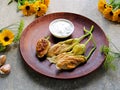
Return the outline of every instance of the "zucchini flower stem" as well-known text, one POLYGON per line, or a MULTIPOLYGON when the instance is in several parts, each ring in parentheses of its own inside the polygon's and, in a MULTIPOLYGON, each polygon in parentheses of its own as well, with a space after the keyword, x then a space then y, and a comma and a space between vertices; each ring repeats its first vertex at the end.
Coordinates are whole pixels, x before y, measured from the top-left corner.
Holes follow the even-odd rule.
POLYGON ((92 24, 90 31, 88 31, 87 28, 86 30, 84 26, 84 31, 90 34, 90 35, 89 39, 85 42, 85 45, 87 45, 91 39, 92 37, 92 32, 89 32, 94 29, 94 26, 92 24))
POLYGON ((91 35, 91 39, 94 45, 94 46, 89 53, 86 58, 88 60, 95 50, 96 48, 96 43, 94 39, 92 33, 91 35))
POLYGON ((94 26, 92 24, 90 31, 86 30, 84 26, 84 32, 86 32, 86 34, 85 34, 77 39, 79 39, 79 42, 86 37, 92 33, 94 29, 94 26))
MULTIPOLYGON (((96 43, 91 32, 90 32, 86 29, 85 28, 84 26, 84 31, 90 34, 90 35, 89 39, 85 42, 85 45, 87 45, 91 39, 92 41, 94 45, 94 46, 90 51, 86 58, 88 60, 96 48, 96 43)), ((90 30, 93 30, 94 28, 94 26, 92 25, 90 30)))

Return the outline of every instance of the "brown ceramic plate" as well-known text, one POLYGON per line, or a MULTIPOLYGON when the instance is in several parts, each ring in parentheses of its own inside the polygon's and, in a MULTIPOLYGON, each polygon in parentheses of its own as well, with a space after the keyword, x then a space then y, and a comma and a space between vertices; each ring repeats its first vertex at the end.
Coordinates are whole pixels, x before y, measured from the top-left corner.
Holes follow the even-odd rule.
MULTIPOLYGON (((98 68, 103 63, 105 56, 101 54, 100 49, 100 47, 103 45, 107 45, 108 47, 108 42, 106 37, 103 31, 102 30, 96 23, 89 19, 83 16, 76 14, 71 13, 59 12, 60 13, 55 13, 49 14, 45 16, 39 18, 34 21, 29 25, 26 28, 23 32, 20 41, 20 48, 21 54, 25 62, 34 70, 39 73, 53 78, 64 79, 70 79, 84 76, 92 72, 98 68), (61 40, 54 37, 53 37, 49 31, 49 25, 53 20, 58 19, 67 19, 71 21, 74 24, 75 30, 71 36, 68 38, 72 38, 79 37, 82 35, 83 35, 83 29, 84 25, 87 29, 90 29, 91 25, 94 25, 94 30, 93 35, 95 40, 97 44, 97 48, 92 55, 88 61, 83 65, 78 66, 78 67, 73 70, 69 71, 60 71, 56 69, 55 65, 50 63, 45 57, 41 60, 36 57, 36 44, 38 40, 39 39, 46 36, 50 36, 50 40, 52 44, 54 44, 61 40)), ((90 49, 91 46, 92 48, 92 43, 90 42, 87 47, 87 52, 85 53, 88 53, 90 49)))

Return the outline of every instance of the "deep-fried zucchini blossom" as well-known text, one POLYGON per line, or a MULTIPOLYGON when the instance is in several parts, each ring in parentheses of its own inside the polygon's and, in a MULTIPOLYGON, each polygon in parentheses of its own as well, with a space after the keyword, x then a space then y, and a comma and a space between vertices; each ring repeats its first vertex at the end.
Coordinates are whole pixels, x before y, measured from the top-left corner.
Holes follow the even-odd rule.
POLYGON ((56 55, 56 59, 54 56, 53 60, 54 59, 53 61, 56 63, 56 68, 62 70, 60 69, 64 70, 68 70, 73 69, 80 65, 81 64, 85 63, 90 57, 92 55, 96 48, 96 44, 93 38, 92 33, 91 36, 88 40, 90 41, 91 39, 93 42, 94 46, 91 50, 87 56, 79 54, 75 54, 70 52, 63 53, 58 55, 57 57, 56 55))
MULTIPOLYGON (((86 42, 83 44, 80 43, 79 40, 73 41, 76 39, 69 39, 65 41, 62 42, 63 44, 67 44, 69 45, 64 47, 64 49, 62 45, 61 47, 61 42, 58 43, 54 45, 57 45, 56 47, 60 48, 57 50, 59 51, 56 51, 57 49, 58 48, 54 48, 55 46, 52 48, 54 49, 53 54, 50 54, 52 55, 46 58, 50 61, 50 62, 55 64, 57 69, 68 70, 76 68, 77 66, 86 62, 90 57, 96 48, 96 44, 93 38, 93 36, 91 30, 93 30, 93 26, 92 26, 90 31, 89 31, 84 28, 85 33, 86 31, 85 35, 88 34, 86 35, 90 35, 86 42), (93 41, 94 46, 86 57, 84 54, 86 51, 86 46, 92 39, 92 43, 93 41), (58 53, 56 55, 55 51, 58 53)), ((85 38, 85 37, 81 39, 81 40, 85 38)), ((50 53, 49 50, 48 52, 50 53)))
POLYGON ((37 57, 41 58, 45 56, 47 53, 49 49, 51 44, 49 40, 44 38, 42 38, 38 40, 36 47, 36 51, 37 57))
POLYGON ((59 55, 58 54, 57 60, 58 58, 58 62, 56 64, 56 68, 59 69, 68 70, 76 68, 77 66, 85 62, 86 62, 86 57, 82 55, 75 55, 71 53, 63 53, 59 55))

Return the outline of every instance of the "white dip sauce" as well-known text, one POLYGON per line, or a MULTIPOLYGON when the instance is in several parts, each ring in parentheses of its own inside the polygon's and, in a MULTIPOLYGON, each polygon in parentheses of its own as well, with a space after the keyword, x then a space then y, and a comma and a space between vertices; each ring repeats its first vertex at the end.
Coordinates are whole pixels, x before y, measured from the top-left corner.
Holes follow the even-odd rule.
POLYGON ((57 19, 51 22, 49 27, 52 34, 58 37, 64 37, 68 36, 73 32, 74 28, 74 26, 71 21, 64 19, 57 19))

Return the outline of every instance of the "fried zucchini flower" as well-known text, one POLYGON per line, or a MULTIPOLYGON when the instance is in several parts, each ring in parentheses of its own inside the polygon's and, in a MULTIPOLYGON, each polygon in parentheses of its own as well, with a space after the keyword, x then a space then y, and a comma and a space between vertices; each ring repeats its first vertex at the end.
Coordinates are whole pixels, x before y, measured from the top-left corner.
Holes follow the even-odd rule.
POLYGON ((49 40, 44 38, 42 38, 38 40, 36 47, 36 51, 37 57, 41 58, 45 56, 47 54, 48 50, 49 49, 51 44, 49 40))
POLYGON ((64 53, 60 54, 57 56, 56 57, 55 59, 54 57, 55 64, 56 62, 56 67, 57 69, 68 70, 73 69, 80 65, 81 64, 85 63, 90 57, 95 50, 96 48, 96 44, 94 40, 92 34, 90 38, 93 42, 94 46, 91 50, 87 56, 76 53, 78 54, 76 54, 69 52, 64 53))
POLYGON ((59 69, 68 70, 76 68, 77 66, 85 62, 86 62, 86 57, 82 55, 75 55, 71 53, 63 53, 59 55, 58 54, 58 58, 59 58, 57 63, 56 64, 56 68, 59 69))

